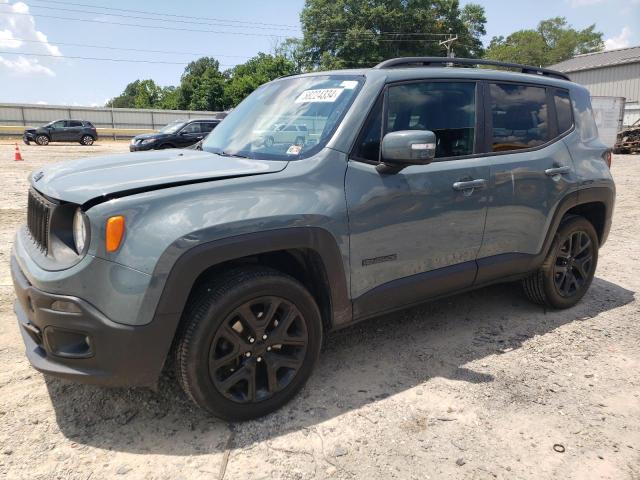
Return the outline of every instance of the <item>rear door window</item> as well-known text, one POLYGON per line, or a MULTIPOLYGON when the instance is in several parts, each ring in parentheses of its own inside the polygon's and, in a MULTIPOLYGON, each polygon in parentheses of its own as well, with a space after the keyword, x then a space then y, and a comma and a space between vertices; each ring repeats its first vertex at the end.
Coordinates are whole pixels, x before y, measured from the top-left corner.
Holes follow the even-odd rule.
POLYGON ((492 152, 498 152, 531 148, 544 144, 550 140, 546 91, 545 87, 492 83, 490 87, 490 104, 492 120, 492 152))

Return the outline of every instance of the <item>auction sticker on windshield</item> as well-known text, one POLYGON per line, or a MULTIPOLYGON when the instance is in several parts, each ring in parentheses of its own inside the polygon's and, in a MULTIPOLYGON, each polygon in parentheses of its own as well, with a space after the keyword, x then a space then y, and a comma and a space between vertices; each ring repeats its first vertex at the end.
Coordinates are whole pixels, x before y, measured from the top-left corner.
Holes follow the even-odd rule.
POLYGON ((295 101, 295 103, 316 103, 320 102, 325 103, 331 103, 335 102, 340 95, 344 89, 342 88, 329 88, 325 89, 315 89, 307 90, 301 93, 295 101))

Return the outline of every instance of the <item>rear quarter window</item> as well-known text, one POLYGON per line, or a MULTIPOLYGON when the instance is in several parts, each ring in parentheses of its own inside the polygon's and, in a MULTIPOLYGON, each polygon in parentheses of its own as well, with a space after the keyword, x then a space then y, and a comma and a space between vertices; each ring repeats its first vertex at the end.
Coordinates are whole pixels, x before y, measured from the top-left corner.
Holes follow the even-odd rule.
POLYGON ((570 130, 573 126, 573 119, 572 108, 569 93, 562 91, 556 91, 554 95, 554 101, 556 110, 558 125, 558 134, 561 135, 570 130))

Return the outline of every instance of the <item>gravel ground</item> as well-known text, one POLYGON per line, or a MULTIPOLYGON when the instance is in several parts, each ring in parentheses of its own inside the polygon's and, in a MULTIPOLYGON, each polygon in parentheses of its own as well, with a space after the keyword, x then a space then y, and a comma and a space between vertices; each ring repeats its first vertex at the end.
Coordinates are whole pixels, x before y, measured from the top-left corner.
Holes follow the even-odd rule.
POLYGON ((579 305, 567 311, 546 311, 525 301, 517 285, 494 286, 374 320, 330 336, 316 372, 301 394, 285 408, 260 420, 230 425, 209 417, 191 405, 168 374, 163 377, 158 394, 144 389, 102 389, 45 378, 28 365, 12 308, 13 296, 8 263, 14 230, 24 221, 28 172, 50 162, 109 152, 126 152, 125 142, 101 142, 90 148, 77 145, 21 146, 25 162, 13 162, 13 143, 0 145, 0 365, 0 467, 0 478, 63 479, 116 478, 140 479, 219 478, 233 479, 384 478, 420 479, 567 478, 640 479, 640 311, 637 295, 640 288, 639 156, 614 156, 613 173, 619 189, 612 233, 601 253, 598 271, 591 290, 579 305))

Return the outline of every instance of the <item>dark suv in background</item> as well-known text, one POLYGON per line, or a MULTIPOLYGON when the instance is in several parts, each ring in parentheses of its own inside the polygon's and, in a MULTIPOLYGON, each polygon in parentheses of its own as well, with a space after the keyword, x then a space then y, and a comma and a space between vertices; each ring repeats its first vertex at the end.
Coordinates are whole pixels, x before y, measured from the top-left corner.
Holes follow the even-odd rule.
POLYGON ((41 127, 25 129, 23 136, 24 143, 28 145, 32 141, 39 145, 47 145, 51 142, 78 142, 83 145, 91 146, 98 137, 96 129, 91 122, 82 120, 55 120, 41 127))
POLYGON ((155 133, 142 134, 135 137, 131 140, 130 147, 131 152, 137 151, 162 149, 171 148, 182 148, 190 146, 200 141, 206 136, 220 123, 220 119, 192 119, 188 120, 178 120, 170 123, 155 133))

